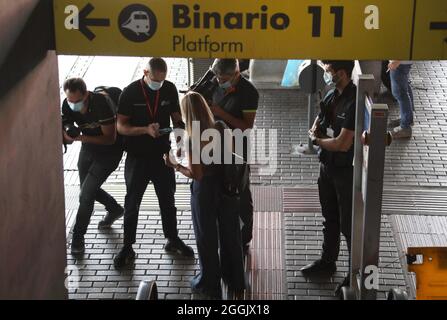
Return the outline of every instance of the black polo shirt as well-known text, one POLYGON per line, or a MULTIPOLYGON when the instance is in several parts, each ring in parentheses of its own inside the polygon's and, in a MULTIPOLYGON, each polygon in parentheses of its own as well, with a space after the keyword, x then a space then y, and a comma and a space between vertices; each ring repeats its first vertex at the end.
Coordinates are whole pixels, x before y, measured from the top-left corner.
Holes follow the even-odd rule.
MULTIPOLYGON (((171 127, 171 114, 176 112, 181 113, 179 103, 178 91, 175 85, 169 81, 165 81, 162 87, 158 92, 150 89, 144 81, 139 80, 132 83, 124 89, 119 102, 118 114, 125 116, 130 117, 130 125, 137 127, 145 127, 152 123, 160 123, 160 129, 171 127), (146 92, 149 101, 149 105, 153 114, 157 98, 159 94, 158 101, 157 112, 154 120, 151 116, 143 90, 146 92)), ((145 156, 157 158, 170 151, 171 146, 169 136, 165 135, 155 139, 149 135, 133 136, 125 136, 125 147, 127 152, 136 156, 145 156)))
MULTIPOLYGON (((75 112, 70 108, 66 98, 63 102, 62 109, 63 124, 72 124, 76 123, 84 136, 99 136, 103 135, 101 127, 103 125, 109 125, 114 124, 116 120, 116 116, 112 108, 107 101, 103 94, 89 92, 88 101, 88 108, 86 113, 75 112)), ((83 147, 91 151, 104 153, 111 152, 122 152, 122 145, 121 141, 118 137, 117 140, 113 145, 102 145, 83 143, 83 147)))
MULTIPOLYGON (((343 128, 348 130, 355 131, 356 113, 356 99, 357 89, 354 83, 351 81, 340 95, 337 89, 329 91, 321 104, 321 111, 319 115, 321 132, 326 135, 332 138, 335 138, 339 136, 343 128)), ((337 167, 348 167, 353 165, 354 146, 353 144, 348 152, 333 152, 322 149, 320 151, 320 161, 327 165, 331 165, 337 167)))
MULTIPOLYGON (((243 119, 245 112, 257 112, 259 101, 259 93, 252 83, 248 80, 241 76, 237 84, 233 87, 227 90, 217 87, 213 95, 213 104, 221 107, 226 112, 239 119, 243 119)), ((249 151, 248 137, 243 137, 243 158, 248 161, 248 155, 251 149, 249 151)), ((225 124, 232 129, 235 129, 228 123, 225 124)), ((218 116, 215 120, 222 120, 218 116)))
POLYGON ((235 117, 241 119, 243 119, 244 112, 256 112, 258 108, 259 100, 259 94, 257 90, 251 82, 241 76, 239 81, 234 88, 227 91, 218 87, 215 91, 213 95, 213 104, 221 107, 225 111, 235 117))

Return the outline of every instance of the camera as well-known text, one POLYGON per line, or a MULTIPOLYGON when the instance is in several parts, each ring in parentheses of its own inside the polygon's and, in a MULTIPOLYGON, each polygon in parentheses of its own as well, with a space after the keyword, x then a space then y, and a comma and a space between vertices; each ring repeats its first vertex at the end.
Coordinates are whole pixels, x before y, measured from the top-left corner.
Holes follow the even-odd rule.
POLYGON ((75 138, 79 137, 81 134, 81 133, 80 129, 73 124, 69 123, 63 125, 63 129, 67 134, 70 137, 74 139, 75 138))
POLYGON ((218 83, 216 77, 214 73, 211 69, 209 69, 202 78, 199 79, 196 83, 192 85, 189 91, 193 91, 199 93, 204 97, 207 102, 212 101, 212 98, 215 91, 218 86, 218 83))

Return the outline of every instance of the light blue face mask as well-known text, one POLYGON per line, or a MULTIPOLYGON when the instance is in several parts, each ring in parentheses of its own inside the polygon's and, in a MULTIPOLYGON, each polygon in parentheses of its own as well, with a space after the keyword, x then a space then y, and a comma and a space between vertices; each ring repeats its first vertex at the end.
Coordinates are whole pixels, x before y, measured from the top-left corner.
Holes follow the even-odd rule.
POLYGON ((156 91, 160 90, 162 87, 164 83, 164 81, 160 82, 158 82, 150 80, 150 83, 148 85, 151 90, 156 91))
POLYGON ((219 83, 219 87, 222 89, 227 90, 232 86, 232 84, 231 80, 228 81, 224 83, 220 84, 219 83))
POLYGON ((74 103, 67 101, 70 108, 75 112, 80 112, 84 106, 84 101, 79 101, 81 102, 74 103))
POLYGON ((324 81, 325 81, 327 85, 336 85, 339 81, 340 80, 338 76, 337 75, 333 75, 329 72, 325 72, 324 75, 324 81))

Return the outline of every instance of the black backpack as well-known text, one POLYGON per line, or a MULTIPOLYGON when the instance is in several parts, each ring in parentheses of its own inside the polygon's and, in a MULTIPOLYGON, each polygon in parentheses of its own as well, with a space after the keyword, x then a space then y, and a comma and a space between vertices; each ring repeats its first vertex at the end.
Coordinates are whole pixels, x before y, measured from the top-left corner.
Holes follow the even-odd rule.
POLYGON ((243 157, 237 154, 232 150, 232 160, 231 164, 225 164, 224 161, 225 148, 226 148, 224 141, 225 131, 228 127, 224 122, 220 121, 216 121, 216 126, 220 133, 222 138, 221 144, 222 148, 222 190, 225 195, 230 196, 239 196, 248 187, 249 175, 249 171, 248 164, 244 161, 243 157))
MULTIPOLYGON (((118 111, 119 100, 122 93, 121 89, 117 87, 99 86, 94 89, 94 93, 98 93, 104 95, 107 101, 115 116, 117 115, 118 111)), ((120 148, 124 149, 124 145, 125 141, 124 137, 122 136, 117 132, 117 136, 115 144, 120 146, 120 148)))
POLYGON ((122 91, 121 89, 117 87, 99 86, 94 89, 94 93, 98 93, 102 94, 107 97, 106 98, 115 115, 117 114, 120 95, 121 95, 122 91))

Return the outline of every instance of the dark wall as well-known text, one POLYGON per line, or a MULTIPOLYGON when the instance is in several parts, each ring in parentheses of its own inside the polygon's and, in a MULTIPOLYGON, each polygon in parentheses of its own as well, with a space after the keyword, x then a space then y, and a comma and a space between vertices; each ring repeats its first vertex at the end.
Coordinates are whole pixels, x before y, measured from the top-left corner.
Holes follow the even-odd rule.
POLYGON ((55 52, 47 50, 51 47, 51 12, 48 5, 52 1, 41 1, 36 10, 34 1, 1 1, 0 12, 8 12, 12 14, 1 18, 14 21, 18 6, 33 12, 20 32, 11 29, 11 34, 19 34, 10 49, 0 46, 1 56, 7 57, 0 66, 0 147, 0 299, 67 299, 67 292, 64 285, 66 260, 66 251, 63 176, 57 59, 55 52))
MULTIPOLYGON (((0 17, 0 41, 1 45, 0 54, 0 65, 1 65, 12 46, 23 29, 39 0, 15 0, 13 5, 9 4, 1 4, 0 17), (9 17, 15 17, 12 19, 9 17)), ((5 2, 13 2, 11 1, 2 1, 5 2)))

